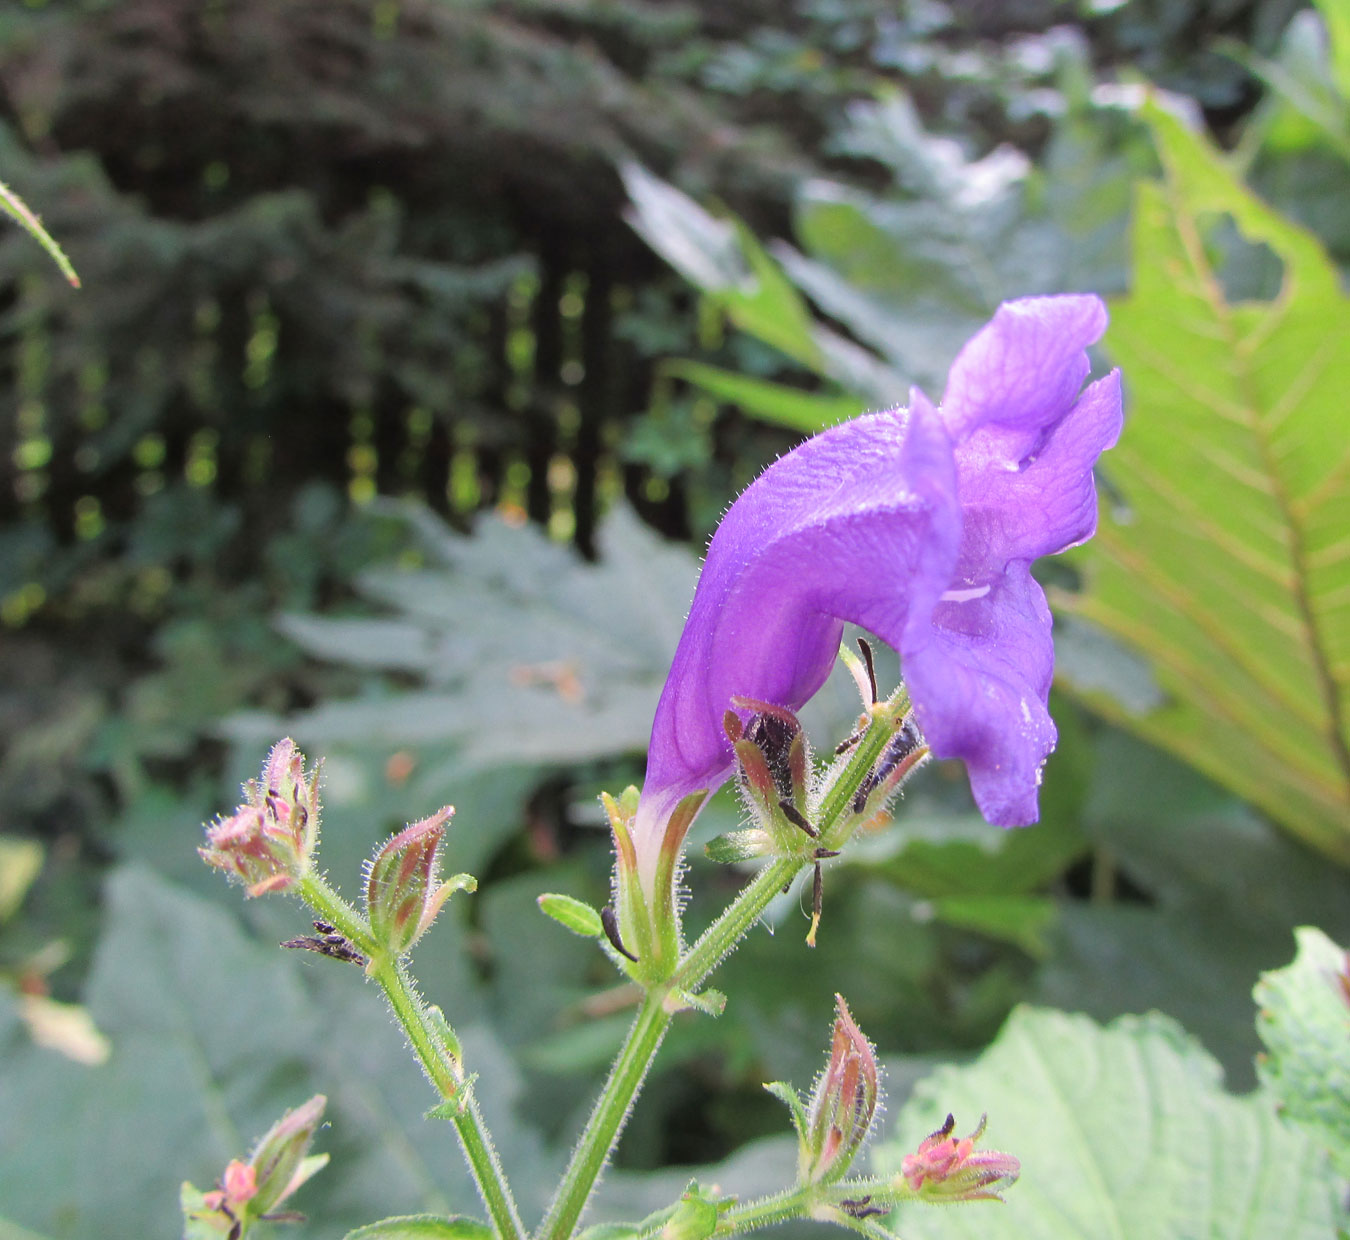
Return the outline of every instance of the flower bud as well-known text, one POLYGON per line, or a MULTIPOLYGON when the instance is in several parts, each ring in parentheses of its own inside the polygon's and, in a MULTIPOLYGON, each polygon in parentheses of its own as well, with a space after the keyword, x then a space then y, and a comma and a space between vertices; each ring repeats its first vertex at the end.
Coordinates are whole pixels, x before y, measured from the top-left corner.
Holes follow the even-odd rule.
POLYGON ((251 1160, 258 1192, 253 1204, 256 1215, 265 1215, 288 1197, 328 1160, 326 1156, 316 1165, 306 1156, 320 1123, 327 1100, 324 1095, 316 1095, 300 1106, 289 1111, 260 1139, 251 1160))
POLYGON ((975 1151, 975 1144, 984 1133, 988 1117, 983 1115, 978 1126, 968 1137, 957 1139, 952 1136, 955 1124, 953 1116, 949 1114, 943 1126, 924 1140, 914 1154, 907 1155, 902 1161, 901 1176, 910 1188, 923 1199, 944 1202, 984 1200, 1001 1200, 999 1190, 1014 1184, 1020 1173, 1020 1161, 1013 1155, 997 1151, 975 1151))
POLYGON ((830 1058, 815 1087, 806 1113, 798 1167, 803 1182, 833 1182, 844 1175, 867 1136, 880 1099, 879 1072, 873 1048, 853 1019, 842 997, 836 994, 837 1016, 834 1024, 830 1058))
POLYGON ((250 780, 242 787, 246 800, 231 816, 219 820, 206 828, 207 845, 197 851, 209 865, 225 870, 229 876, 244 883, 248 897, 286 889, 308 870, 318 843, 320 810, 318 791, 319 771, 317 767, 306 777, 303 755, 288 737, 273 747, 258 780, 250 780))
POLYGON ((256 1220, 302 1221, 302 1215, 274 1210, 328 1162, 328 1156, 307 1154, 322 1117, 327 1098, 318 1094, 299 1107, 289 1111, 262 1137, 248 1163, 232 1159, 214 1190, 202 1194, 185 1184, 183 1199, 189 1221, 234 1238, 244 1236, 256 1220))
POLYGON ((408 951, 430 926, 448 897, 459 889, 476 890, 476 879, 463 873, 443 883, 438 881, 439 848, 454 807, 446 807, 431 816, 409 826, 386 842, 371 860, 367 870, 366 899, 367 913, 375 940, 395 956, 408 951))

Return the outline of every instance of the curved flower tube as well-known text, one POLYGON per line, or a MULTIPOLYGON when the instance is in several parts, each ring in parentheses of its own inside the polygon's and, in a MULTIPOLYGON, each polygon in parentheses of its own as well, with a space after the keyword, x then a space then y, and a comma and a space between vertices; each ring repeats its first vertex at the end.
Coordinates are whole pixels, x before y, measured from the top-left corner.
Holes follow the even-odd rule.
POLYGON ((713 539, 653 722, 647 773, 632 830, 641 885, 652 893, 660 855, 677 851, 691 816, 672 813, 686 795, 718 787, 733 770, 733 754, 721 722, 733 696, 761 699, 796 710, 822 686, 837 655, 844 622, 857 623, 897 649, 918 720, 934 756, 964 760, 978 808, 991 823, 1010 826, 1036 821, 1040 769, 1057 739, 1047 708, 1053 661, 1050 611, 1029 564, 1090 538, 1097 518, 1092 465, 1120 434, 1121 399, 1118 371, 1084 388, 1090 365, 1085 351, 1106 329, 1106 309, 1096 296, 1070 295, 1008 301, 960 351, 937 409, 915 389, 909 407, 861 417, 818 434, 770 466, 729 509, 713 539))

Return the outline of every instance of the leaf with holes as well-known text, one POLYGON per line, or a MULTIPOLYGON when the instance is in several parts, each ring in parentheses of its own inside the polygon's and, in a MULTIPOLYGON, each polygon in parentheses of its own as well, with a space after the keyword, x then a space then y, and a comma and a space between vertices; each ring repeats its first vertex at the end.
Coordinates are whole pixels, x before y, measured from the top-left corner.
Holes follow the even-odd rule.
POLYGON ((1350 863, 1350 427, 1344 398, 1350 387, 1350 302, 1341 294, 1335 268, 1314 238, 1245 191, 1213 148, 1155 107, 1148 114, 1165 170, 1163 180, 1139 185, 1135 212, 1133 292, 1114 304, 1106 346, 1126 376, 1132 410, 1120 444, 1103 466, 1118 499, 1081 557, 1084 591, 1056 600, 1148 657, 1166 699, 1159 707, 1140 714, 1080 684, 1082 695, 1108 715, 1187 760, 1328 855, 1350 863), (1249 244, 1267 248, 1283 264, 1283 284, 1273 301, 1230 301, 1207 248, 1207 228, 1227 216, 1249 244))

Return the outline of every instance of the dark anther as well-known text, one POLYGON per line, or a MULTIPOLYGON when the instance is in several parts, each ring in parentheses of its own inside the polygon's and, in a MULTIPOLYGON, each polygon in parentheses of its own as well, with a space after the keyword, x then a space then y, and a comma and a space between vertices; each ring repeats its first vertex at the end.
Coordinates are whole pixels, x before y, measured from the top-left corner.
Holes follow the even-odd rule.
POLYGON ((617 918, 611 906, 605 906, 600 911, 602 925, 607 939, 616 951, 629 960, 636 963, 639 959, 624 946, 619 931, 617 918))
POLYGON ((781 889, 781 894, 786 895, 791 891, 792 884, 792 880, 789 880, 781 889))
POLYGON ((860 814, 864 812, 867 802, 877 783, 875 772, 869 772, 860 782, 853 799, 851 809, 854 814, 860 814))
POLYGON ((884 1208, 871 1205, 872 1197, 870 1194, 857 1199, 845 1199, 840 1201, 840 1208, 854 1219, 863 1219, 876 1216, 886 1215, 889 1211, 884 1208))
POLYGON ((799 729, 783 717, 766 713, 755 714, 743 734, 762 751, 780 796, 788 797, 793 794, 790 753, 799 729))
POLYGON ((876 703, 878 699, 878 694, 873 651, 869 643, 863 637, 857 637, 857 643, 867 670, 871 696, 871 703, 876 703))
POLYGON ((332 924, 325 921, 316 919, 313 922, 314 929, 321 934, 331 934, 335 933, 335 928, 332 924))
POLYGON ((308 815, 308 811, 305 806, 301 804, 297 801, 294 805, 294 809, 296 818, 296 827, 302 830, 307 825, 308 815))
MULTIPOLYGON (((327 932, 317 936, 305 936, 283 942, 280 946, 290 949, 308 950, 339 960, 364 966, 368 961, 346 937, 332 931, 330 925, 327 932)), ((316 930, 328 924, 315 922, 316 930)))
POLYGON ((865 734, 865 728, 860 728, 847 738, 835 747, 834 754, 837 757, 842 755, 855 746, 856 746, 865 734))
POLYGON ((839 850, 835 850, 822 847, 817 847, 814 851, 814 859, 818 861, 833 858, 841 855, 839 850))
POLYGON ((796 808, 791 800, 785 797, 779 801, 779 807, 788 821, 812 838, 818 838, 819 832, 796 808))
POLYGON ((854 797, 851 808, 856 815, 862 813, 872 792, 890 776, 898 765, 913 754, 922 743, 918 731, 911 719, 906 719, 888 743, 874 768, 860 783, 854 797))

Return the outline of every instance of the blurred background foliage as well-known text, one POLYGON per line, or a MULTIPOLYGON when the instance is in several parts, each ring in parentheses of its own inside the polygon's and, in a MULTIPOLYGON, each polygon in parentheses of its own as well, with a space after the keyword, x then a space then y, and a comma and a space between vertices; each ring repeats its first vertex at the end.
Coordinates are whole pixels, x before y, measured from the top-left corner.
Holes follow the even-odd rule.
MULTIPOLYGON (((1045 574, 1062 607, 1060 747, 1047 769, 1039 828, 1000 834, 974 815, 960 770, 930 769, 883 832, 828 873, 820 950, 808 952, 797 892, 722 970, 726 1016, 678 1023, 604 1187, 604 1210, 634 1216, 674 1198, 694 1165, 717 1162, 736 1189, 777 1188, 789 1174, 782 1113, 760 1082, 814 1075, 839 989, 887 1059, 894 1104, 937 1062, 975 1053, 1024 999, 1106 1018, 1155 1008, 1182 1022, 1243 1090, 1254 1082, 1250 989, 1259 971, 1287 961, 1300 922, 1350 939, 1344 722, 1350 588, 1297 570, 1244 621, 1251 585, 1214 550, 1250 567, 1247 490, 1205 492, 1206 467, 1229 448, 1199 429, 1182 453, 1167 428, 1235 378, 1218 358, 1178 395, 1152 360, 1192 321, 1154 243, 1179 221, 1197 222, 1191 274, 1250 332, 1298 263, 1318 264, 1321 301, 1301 302, 1286 354, 1347 329, 1339 286, 1350 258, 1350 45, 1328 38, 1345 6, 1277 0, 905 0, 516 0, 24 0, 0 13, 0 177, 42 215, 84 280, 78 294, 18 227, 0 233, 0 1238, 175 1234, 177 1181, 208 1182, 288 1105, 329 1092, 334 1165, 305 1202, 317 1237, 386 1213, 473 1206, 398 1038, 353 970, 274 951, 304 923, 284 900, 241 905, 196 859, 197 824, 223 808, 284 731, 326 762, 325 864, 350 891, 375 838, 452 801, 452 866, 482 881, 417 950, 418 974, 466 1035, 506 1160, 533 1211, 629 1018, 629 1001, 598 954, 537 914, 541 889, 604 901, 610 856, 595 793, 640 780, 645 735, 707 536, 735 491, 804 432, 862 409, 904 403, 911 382, 938 396, 953 353, 1004 296, 1087 288, 1117 299, 1103 360, 1126 361, 1132 419, 1156 429, 1103 472, 1112 536, 1045 574), (1145 628, 1111 583, 1139 544, 1164 568, 1145 628), (1191 504, 1140 506, 1139 478, 1179 475, 1191 504), (1306 593, 1321 639, 1297 650, 1284 622, 1306 593), (1138 109, 1145 79, 1166 93, 1150 130, 1138 109), (1191 537, 1198 507, 1218 523, 1214 537, 1191 537), (1303 776, 1333 790, 1308 811, 1303 776), (1208 132, 1185 140, 1170 108, 1208 132)), ((700 929, 741 879, 696 855, 737 813, 725 796, 698 820, 689 926, 700 929)), ((1333 375, 1314 373, 1300 425, 1333 468, 1346 425, 1333 375)), ((1334 471, 1298 481, 1322 506, 1324 559, 1333 561, 1348 486, 1334 471)), ((850 687, 832 682, 808 714, 822 748, 851 727, 850 687)), ((1305 373, 1293 363, 1262 390, 1265 411, 1305 373)))

